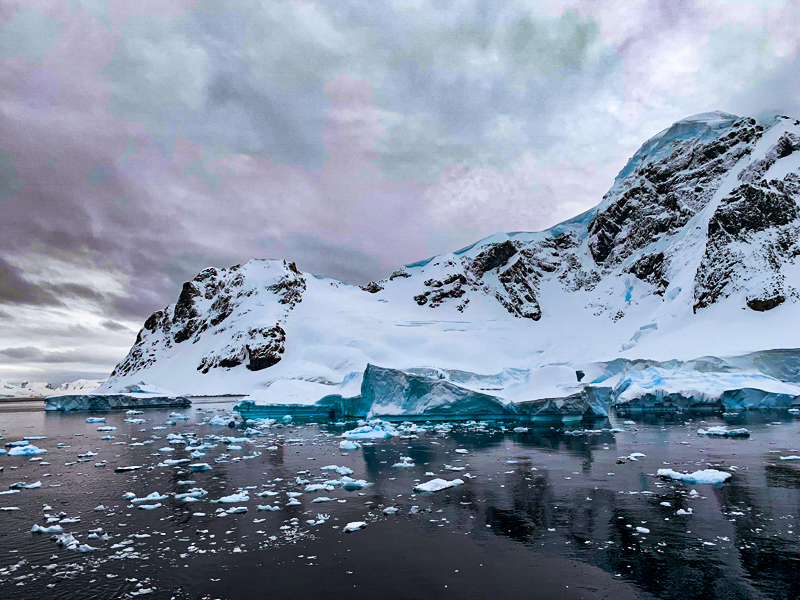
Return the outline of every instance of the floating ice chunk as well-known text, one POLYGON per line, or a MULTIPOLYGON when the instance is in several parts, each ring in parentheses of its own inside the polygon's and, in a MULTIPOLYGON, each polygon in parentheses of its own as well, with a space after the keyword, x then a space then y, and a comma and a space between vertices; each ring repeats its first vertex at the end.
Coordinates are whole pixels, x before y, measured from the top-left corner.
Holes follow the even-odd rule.
POLYGON ((367 523, 363 521, 358 521, 354 522, 347 523, 343 528, 344 533, 348 533, 360 530, 366 528, 367 523))
POLYGON ((7 451, 9 456, 28 456, 39 455, 47 453, 47 450, 39 448, 37 446, 29 444, 24 445, 14 446, 11 450, 7 451))
POLYGON ((235 417, 223 417, 220 415, 216 415, 210 419, 207 423, 208 425, 217 426, 235 426, 235 417))
POLYGON ((361 445, 355 441, 346 439, 340 442, 339 447, 342 450, 356 450, 362 447, 361 445))
POLYGON ((195 472, 199 472, 211 470, 212 467, 206 463, 195 463, 189 465, 190 471, 195 472))
POLYGON ((516 433, 527 433, 529 430, 529 428, 525 427, 515 427, 512 431, 516 433))
POLYGON ((98 433, 99 432, 107 432, 116 431, 118 427, 114 426, 102 426, 97 428, 98 433))
POLYGON ((716 437, 750 437, 750 431, 744 428, 734 429, 730 430, 723 426, 714 426, 707 429, 698 429, 697 434, 716 437))
POLYGON ((202 457, 206 456, 206 453, 195 450, 190 454, 191 458, 196 459, 202 458, 202 457))
POLYGON ((330 502, 334 500, 333 498, 327 497, 317 497, 312 500, 312 503, 317 503, 330 502))
POLYGON ((239 514, 244 513, 248 511, 248 507, 233 507, 225 511, 229 514, 239 514))
POLYGON ((455 449, 455 452, 461 454, 467 454, 469 451, 466 449, 462 448, 459 448, 455 449))
POLYGON ((636 422, 631 420, 627 420, 623 422, 623 425, 630 426, 635 426, 636 424, 636 422))
POLYGON ((415 466, 415 464, 410 457, 404 456, 400 456, 400 462, 394 464, 391 466, 398 468, 410 468, 415 466))
POLYGON ((277 505, 272 506, 270 505, 258 505, 256 510, 263 511, 277 511, 281 510, 281 507, 277 505))
POLYGON ((142 504, 137 506, 138 509, 145 510, 153 510, 162 507, 162 503, 158 502, 154 504, 142 504))
POLYGON ((88 423, 101 423, 105 422, 106 418, 104 417, 88 417, 85 422, 88 423))
POLYGON ((231 503, 244 502, 249 501, 249 493, 247 490, 240 492, 223 497, 217 500, 211 501, 217 503, 231 503))
POLYGON ((449 481, 439 478, 437 478, 430 481, 414 486, 414 492, 436 492, 451 488, 460 485, 464 483, 462 479, 454 479, 449 481))
POLYGON ((698 470, 692 473, 683 473, 675 471, 671 469, 658 469, 657 476, 665 477, 689 483, 697 483, 718 484, 723 482, 730 478, 732 474, 713 469, 698 470))
POLYGON ((644 534, 648 534, 650 533, 650 529, 644 527, 638 526, 636 528, 637 533, 638 532, 644 534))
POLYGON ((634 452, 624 457, 619 457, 622 459, 626 459, 632 461, 638 461, 639 458, 643 458, 647 456, 643 453, 638 452, 634 452))
POLYGON ((692 507, 687 509, 678 509, 676 512, 677 515, 683 515, 681 516, 687 515, 691 515, 693 511, 692 507))
POLYGON ((31 529, 31 534, 55 533, 59 533, 63 531, 63 527, 58 524, 53 525, 44 527, 37 524, 34 524, 31 529))
POLYGON ((383 509, 382 513, 389 515, 397 513, 399 509, 393 506, 389 507, 387 507, 383 509))
POLYGON ((160 494, 157 492, 153 492, 148 495, 144 497, 135 497, 130 500, 132 504, 143 504, 149 502, 162 500, 167 498, 169 496, 160 494))
POLYGON ((320 483, 316 484, 308 484, 303 491, 311 493, 321 491, 332 491, 334 488, 334 486, 326 483, 320 483))
POLYGON ((117 467, 114 469, 114 473, 127 472, 138 470, 142 468, 142 466, 138 466, 134 465, 132 466, 123 466, 117 467))
POLYGON ((353 470, 348 467, 343 466, 331 465, 321 467, 321 470, 326 471, 334 471, 341 475, 349 475, 353 474, 353 470))
POLYGON ((107 510, 108 507, 105 506, 101 504, 102 505, 99 505, 92 510, 100 512, 107 510))
POLYGON ((324 484, 332 486, 341 487, 346 490, 355 490, 374 485, 372 483, 362 479, 354 479, 348 476, 342 476, 341 478, 327 481, 324 484))
POLYGON ((374 421, 370 424, 361 426, 343 433, 341 437, 348 439, 384 439, 401 435, 390 423, 383 421, 374 421))
POLYGON ((800 460, 800 456, 796 455, 790 455, 788 456, 779 456, 779 459, 782 460, 800 460))

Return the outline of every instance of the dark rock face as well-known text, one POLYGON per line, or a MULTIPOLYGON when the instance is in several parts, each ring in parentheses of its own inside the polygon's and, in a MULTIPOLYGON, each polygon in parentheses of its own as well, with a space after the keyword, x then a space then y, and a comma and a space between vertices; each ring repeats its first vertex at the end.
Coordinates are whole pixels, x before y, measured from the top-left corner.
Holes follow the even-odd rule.
POLYGON ((278 325, 271 328, 263 328, 249 331, 248 336, 251 341, 246 346, 249 361, 246 368, 253 371, 258 371, 273 366, 279 362, 284 352, 284 346, 286 338, 286 332, 278 325))
POLYGON ((770 298, 762 299, 751 299, 747 300, 747 306, 753 310, 761 312, 770 310, 784 303, 786 299, 783 295, 777 295, 770 298))
POLYGON ((727 134, 718 139, 704 142, 700 139, 691 139, 674 142, 675 149, 662 160, 642 164, 624 183, 624 190, 618 199, 596 214, 589 225, 589 248, 596 263, 616 265, 634 252, 683 227, 694 214, 705 206, 721 184, 722 176, 744 156, 752 151, 752 146, 764 130, 751 119, 739 119, 727 134))
POLYGON ((649 283, 657 288, 655 293, 662 296, 669 284, 665 277, 666 266, 665 263, 665 256, 663 252, 653 254, 648 254, 641 257, 628 268, 628 272, 634 275, 641 280, 649 283))
POLYGON ((472 265, 473 272, 480 278, 488 271, 498 268, 507 264, 510 258, 514 256, 518 250, 510 240, 490 246, 486 251, 482 252, 476 256, 472 265))
POLYGON ((795 198, 786 191, 793 191, 794 177, 788 177, 782 181, 774 181, 742 184, 723 199, 709 221, 706 249, 695 279, 694 310, 706 308, 739 289, 746 289, 751 299, 747 303, 753 310, 768 310, 777 306, 774 299, 786 297, 785 284, 781 269, 782 264, 800 255, 800 209, 795 198), (759 273, 755 281, 744 281, 741 274, 743 265, 759 273))
POLYGON ((381 291, 385 288, 376 282, 371 282, 365 286, 361 286, 361 289, 365 291, 373 294, 381 291))

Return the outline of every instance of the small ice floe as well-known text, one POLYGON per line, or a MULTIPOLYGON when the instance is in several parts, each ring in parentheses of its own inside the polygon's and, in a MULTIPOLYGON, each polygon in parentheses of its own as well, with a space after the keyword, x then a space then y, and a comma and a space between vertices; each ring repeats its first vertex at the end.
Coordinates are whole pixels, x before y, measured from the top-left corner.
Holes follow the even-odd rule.
POLYGON ((303 491, 310 493, 322 491, 332 491, 334 488, 334 486, 329 484, 323 483, 318 483, 314 484, 307 484, 303 491))
POLYGON ((375 420, 366 425, 361 426, 345 432, 340 436, 346 439, 384 439, 401 435, 397 429, 389 423, 385 421, 375 420))
POLYGON ((641 458, 645 458, 647 456, 643 453, 635 452, 625 456, 618 458, 618 462, 621 461, 637 461, 641 458))
POLYGON ((697 483, 718 484, 723 482, 730 478, 732 474, 713 469, 698 470, 692 473, 683 473, 675 471, 671 469, 660 469, 656 472, 658 476, 664 477, 688 483, 697 483))
POLYGON ((134 465, 135 466, 124 466, 116 467, 114 470, 115 473, 127 472, 132 471, 138 470, 142 468, 142 466, 138 466, 134 465))
POLYGON ((93 509, 94 511, 101 512, 107 510, 108 507, 105 506, 101 504, 102 505, 99 505, 93 509))
POLYGON ((233 507, 227 510, 227 514, 240 514, 245 513, 249 510, 247 509, 249 508, 242 506, 238 507, 233 507))
POLYGON ((398 468, 410 468, 415 466, 415 464, 410 457, 406 456, 401 456, 400 461, 392 465, 393 467, 398 468))
POLYGON ((208 492, 202 488, 192 488, 184 493, 175 494, 175 499, 179 501, 192 501, 189 499, 195 500, 206 496, 208 492))
POLYGON ((676 510, 676 514, 679 515, 683 516, 690 515, 694 512, 692 508, 682 509, 683 508, 676 510))
POLYGON ((25 445, 17 445, 11 448, 8 452, 8 456, 28 456, 39 455, 47 453, 47 450, 39 448, 34 445, 25 443, 25 445))
POLYGON ((713 426, 706 429, 698 429, 697 434, 715 437, 750 437, 750 431, 744 428, 730 429, 730 430, 723 426, 713 426))
POLYGON ((352 440, 347 439, 340 442, 339 447, 342 450, 356 450, 362 447, 360 444, 352 440))
POLYGON ((160 448, 159 448, 158 452, 166 452, 164 453, 172 452, 176 449, 173 448, 168 446, 160 448))
POLYGON ((342 476, 341 478, 327 481, 324 484, 336 487, 341 487, 346 490, 356 490, 365 488, 373 485, 373 483, 362 479, 354 479, 348 476, 342 476))
POLYGON ((449 481, 439 478, 437 478, 424 483, 418 484, 413 488, 415 492, 431 492, 429 493, 437 492, 460 485, 464 483, 462 479, 454 479, 449 481))
MULTIPOLYGON (((162 500, 167 498, 169 496, 160 494, 157 492, 153 492, 148 495, 144 497, 138 497, 130 498, 130 502, 133 504, 143 504, 156 501, 162 500)), ((122 496, 125 499, 129 499, 124 497, 130 493, 128 493, 122 496)))
POLYGON ((20 482, 12 484, 9 486, 11 490, 28 489, 36 489, 41 487, 42 485, 41 481, 35 481, 37 482, 30 483, 20 482))
POLYGON ((142 504, 137 506, 138 509, 145 510, 154 510, 163 506, 160 502, 158 502, 154 504, 142 504))
POLYGON ((196 463, 188 465, 191 472, 199 472, 211 470, 212 467, 206 463, 196 463))
POLYGON ((289 507, 290 506, 300 506, 301 504, 302 503, 295 498, 290 498, 288 502, 287 502, 285 506, 289 507))
POLYGON ((90 417, 85 420, 86 423, 104 423, 106 418, 104 417, 90 417))
POLYGON ((60 533, 63 531, 63 527, 61 525, 57 524, 49 526, 39 526, 38 524, 34 524, 30 531, 33 534, 56 533, 60 533))
POLYGON ((627 420, 623 422, 623 425, 630 426, 635 426, 636 424, 636 422, 631 420, 627 420))
POLYGON ((322 513, 318 513, 315 519, 310 519, 305 522, 309 525, 312 526, 320 525, 330 519, 330 515, 322 513))
POLYGON ((455 451, 456 453, 461 454, 467 454, 469 451, 467 449, 461 448, 456 448, 455 451))
POLYGON ((183 414, 175 412, 174 412, 169 415, 170 418, 173 418, 181 420, 187 420, 191 417, 189 417, 183 414))
POLYGON ((637 525, 636 530, 637 532, 643 534, 648 534, 650 533, 650 529, 644 527, 638 526, 637 525))
POLYGON ((114 426, 102 426, 97 428, 98 433, 99 432, 107 432, 116 431, 118 427, 114 426))
POLYGON ((69 550, 85 553, 95 551, 97 548, 92 547, 87 544, 80 544, 78 540, 71 534, 61 534, 52 537, 52 538, 58 546, 63 547, 69 550))
POLYGON ((346 533, 350 533, 356 531, 366 528, 367 523, 363 521, 352 522, 348 523, 344 526, 342 530, 346 533))
POLYGON ((126 423, 138 425, 146 423, 145 422, 145 420, 140 418, 127 418, 123 420, 126 423))
POLYGON ((798 455, 791 455, 787 456, 779 456, 780 461, 781 460, 800 460, 800 456, 798 455))
POLYGON ((211 502, 220 503, 233 503, 244 502, 249 501, 249 492, 246 490, 244 491, 229 495, 213 501, 211 502))
POLYGON ((384 508, 382 512, 385 514, 390 515, 397 513, 399 509, 393 506, 389 507, 384 508))
POLYGON ((235 417, 231 416, 227 417, 224 417, 220 415, 216 415, 206 422, 208 425, 217 426, 222 426, 235 427, 236 424, 235 417))
POLYGON ((203 457, 206 456, 206 453, 195 450, 190 455, 192 459, 198 459, 203 457))
POLYGON ((258 505, 256 510, 263 511, 277 511, 281 510, 281 507, 277 505, 271 506, 273 505, 258 505))
POLYGON ((139 410, 131 409, 132 410, 128 410, 124 413, 127 415, 137 415, 144 414, 144 412, 139 410))
POLYGON ((312 500, 312 503, 318 503, 329 502, 334 501, 334 499, 329 497, 317 497, 312 500))
POLYGON ((349 467, 333 465, 329 465, 327 466, 321 467, 321 470, 326 471, 334 471, 341 475, 349 475, 353 474, 353 470, 349 467))

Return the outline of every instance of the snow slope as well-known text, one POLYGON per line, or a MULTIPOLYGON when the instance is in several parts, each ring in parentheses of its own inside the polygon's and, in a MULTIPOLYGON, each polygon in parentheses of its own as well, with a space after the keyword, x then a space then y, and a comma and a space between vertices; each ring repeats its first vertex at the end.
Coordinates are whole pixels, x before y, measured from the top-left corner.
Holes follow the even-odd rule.
POLYGON ((41 397, 59 394, 63 395, 70 394, 81 394, 93 391, 103 384, 104 380, 95 380, 79 379, 72 382, 68 382, 57 386, 43 382, 24 382, 18 385, 10 383, 4 380, 0 380, 0 397, 15 398, 41 397))
POLYGON ((360 287, 299 272, 292 262, 258 259, 226 269, 207 268, 184 286, 178 301, 148 318, 128 356, 116 368, 100 391, 111 391, 141 381, 190 394, 251 393, 257 398, 310 403, 371 364, 405 371, 423 367, 476 374, 512 374, 521 369, 520 381, 502 380, 506 396, 513 398, 546 398, 575 389, 575 369, 616 359, 686 360, 706 356, 734 356, 766 349, 800 347, 800 292, 800 122, 783 116, 767 124, 722 113, 707 113, 679 121, 644 144, 624 168, 597 207, 545 231, 496 234, 463 249, 404 266, 386 279, 360 287))

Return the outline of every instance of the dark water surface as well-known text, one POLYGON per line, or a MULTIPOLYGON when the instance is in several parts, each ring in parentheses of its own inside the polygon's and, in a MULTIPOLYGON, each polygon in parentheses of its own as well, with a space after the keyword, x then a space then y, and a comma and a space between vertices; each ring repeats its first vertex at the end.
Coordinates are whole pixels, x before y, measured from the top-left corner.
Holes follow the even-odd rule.
POLYGON ((233 401, 200 400, 184 413, 191 418, 164 427, 171 410, 147 410, 144 424, 124 423, 124 413, 107 413, 106 423, 86 424, 87 414, 50 414, 5 408, 0 413, 0 445, 27 436, 46 436, 31 443, 49 451, 39 458, 0 456, 0 492, 18 482, 41 483, 41 487, 0 495, 0 506, 20 509, 0 512, 0 599, 148 597, 152 598, 612 598, 797 598, 800 594, 800 460, 781 460, 779 456, 800 455, 799 424, 789 413, 754 413, 726 424, 749 428, 751 439, 715 439, 697 435, 697 428, 726 423, 715 417, 649 417, 627 426, 619 419, 586 427, 618 427, 625 431, 570 434, 544 429, 525 433, 455 426, 447 433, 421 429, 416 437, 381 440, 355 451, 340 451, 338 436, 348 427, 329 424, 274 426, 233 450, 221 442, 196 462, 209 462, 213 470, 191 474, 185 465, 156 466, 165 459, 189 458, 183 445, 164 453, 168 434, 194 432, 199 436, 242 436, 242 431, 202 423, 210 415, 196 409, 231 409, 233 401), (302 493, 292 507, 286 492, 303 492, 305 485, 340 476, 320 468, 327 465, 345 466, 374 485, 361 489, 302 493), (734 474, 728 482, 717 486, 662 481, 655 473, 666 465, 682 472, 714 467, 734 474), (56 546, 50 534, 31 534, 31 526, 64 512, 63 530, 97 549, 86 554, 56 546), (412 494, 415 482, 432 480, 427 471, 445 479, 462 478, 465 484, 434 494, 412 494), (139 510, 121 497, 126 492, 168 495, 155 510, 139 510), (197 502, 183 503, 172 496, 198 486, 209 493, 197 502), (249 499, 227 504, 211 502, 249 487, 249 499), (367 521, 364 529, 346 534, 341 528, 352 521, 367 521), (401 456, 411 456, 416 467, 395 468, 401 456), (217 516, 216 511, 246 506, 247 512, 217 516), (116 466, 143 465, 139 471, 115 473, 116 466), (618 464, 618 458, 636 452, 647 456, 618 464), (257 505, 280 505, 279 512, 257 511, 257 505), (331 517, 322 524, 308 525, 320 512, 331 517), (88 539, 99 527, 110 539, 88 539), (102 425, 117 426, 117 432, 97 432, 102 425), (333 498, 331 502, 311 503, 319 495, 333 498), (382 513, 389 505, 399 509, 395 515, 382 513))

